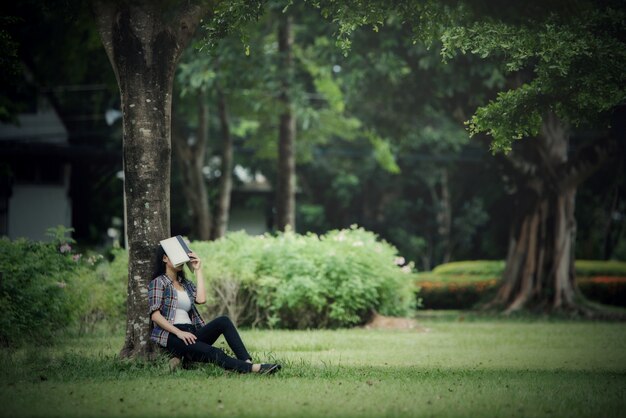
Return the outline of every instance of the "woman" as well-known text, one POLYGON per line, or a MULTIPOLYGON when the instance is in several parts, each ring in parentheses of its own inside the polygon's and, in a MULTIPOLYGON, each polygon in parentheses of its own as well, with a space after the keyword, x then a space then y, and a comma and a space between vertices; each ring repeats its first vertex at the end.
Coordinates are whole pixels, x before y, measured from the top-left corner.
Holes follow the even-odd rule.
POLYGON ((195 253, 190 252, 191 266, 197 280, 197 287, 184 277, 183 266, 174 267, 160 244, 156 250, 155 275, 149 286, 150 317, 154 325, 151 335, 151 340, 164 347, 176 357, 191 361, 210 362, 228 370, 233 370, 243 373, 258 373, 273 374, 282 367, 278 364, 254 364, 243 343, 235 327, 228 317, 221 316, 205 324, 194 304, 206 303, 205 285, 201 267, 201 261, 195 253), (223 334, 229 346, 235 354, 236 358, 231 357, 212 345, 223 334))

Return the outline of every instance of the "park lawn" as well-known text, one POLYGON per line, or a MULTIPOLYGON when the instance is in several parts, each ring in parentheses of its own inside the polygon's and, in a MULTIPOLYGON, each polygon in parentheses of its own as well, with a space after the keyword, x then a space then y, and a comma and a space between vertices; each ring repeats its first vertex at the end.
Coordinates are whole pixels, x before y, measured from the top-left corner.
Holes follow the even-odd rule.
POLYGON ((2 370, 0 397, 2 416, 21 417, 175 417, 239 416, 246 417, 366 417, 468 416, 598 417, 624 416, 626 405, 626 324, 597 322, 551 321, 509 321, 494 319, 457 320, 455 316, 448 320, 421 319, 426 330, 369 330, 359 329, 328 331, 243 331, 243 338, 256 358, 280 360, 286 367, 276 376, 239 375, 206 365, 169 373, 165 359, 154 364, 119 361, 115 355, 124 337, 103 335, 77 338, 64 344, 51 347, 44 344, 33 349, 1 352, 2 370))

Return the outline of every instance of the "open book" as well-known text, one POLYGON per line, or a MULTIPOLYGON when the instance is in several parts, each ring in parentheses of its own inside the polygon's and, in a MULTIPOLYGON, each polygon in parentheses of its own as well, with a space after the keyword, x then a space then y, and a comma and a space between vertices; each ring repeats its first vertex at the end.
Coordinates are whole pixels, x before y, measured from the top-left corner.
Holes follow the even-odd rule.
POLYGON ((171 237, 164 240, 160 241, 160 243, 169 259, 175 267, 179 266, 190 261, 190 258, 187 253, 191 252, 188 246, 180 235, 176 235, 178 236, 171 237))

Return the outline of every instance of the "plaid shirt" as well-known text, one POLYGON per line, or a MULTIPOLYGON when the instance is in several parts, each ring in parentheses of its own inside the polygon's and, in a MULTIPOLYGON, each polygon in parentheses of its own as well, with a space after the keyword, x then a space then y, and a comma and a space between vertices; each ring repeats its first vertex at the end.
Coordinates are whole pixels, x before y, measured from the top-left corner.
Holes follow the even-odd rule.
MULTIPOLYGON (((149 315, 151 315, 154 311, 159 310, 164 317, 172 324, 174 323, 175 314, 178 303, 177 293, 171 280, 167 275, 161 275, 152 280, 149 285, 148 294, 150 308, 149 315)), ((190 318, 196 329, 205 325, 194 303, 197 292, 196 287, 190 280, 184 280, 182 284, 188 295, 192 303, 190 312, 190 318)), ((170 333, 153 323, 154 326, 150 335, 151 340, 166 348, 168 337, 170 333)))

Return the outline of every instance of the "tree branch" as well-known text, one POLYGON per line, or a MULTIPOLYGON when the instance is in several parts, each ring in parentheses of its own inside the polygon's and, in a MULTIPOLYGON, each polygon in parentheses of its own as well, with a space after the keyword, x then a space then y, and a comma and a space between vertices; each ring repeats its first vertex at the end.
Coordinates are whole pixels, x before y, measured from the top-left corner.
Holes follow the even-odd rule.
POLYGON ((615 158, 618 153, 618 145, 616 140, 612 137, 606 136, 580 149, 575 156, 566 163, 562 168, 560 178, 562 179, 560 183, 561 190, 565 190, 569 188, 575 187, 581 183, 598 169, 605 163, 615 158))

